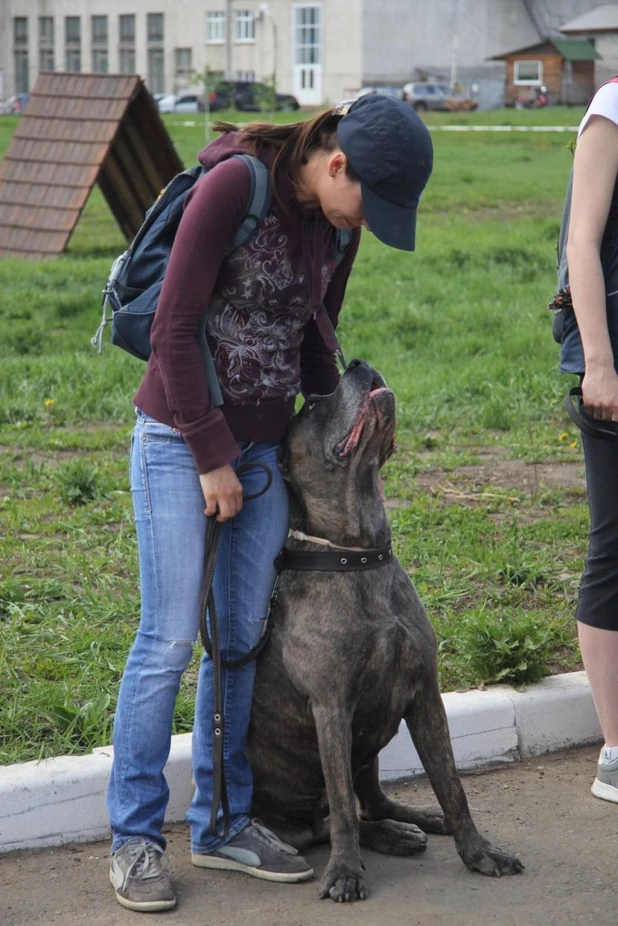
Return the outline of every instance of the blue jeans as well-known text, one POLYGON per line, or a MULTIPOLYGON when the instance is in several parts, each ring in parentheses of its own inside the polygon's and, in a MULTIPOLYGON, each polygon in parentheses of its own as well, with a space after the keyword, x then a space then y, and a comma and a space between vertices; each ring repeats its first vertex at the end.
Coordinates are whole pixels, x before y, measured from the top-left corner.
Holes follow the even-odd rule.
MULTIPOLYGON (((114 759, 108 794, 108 808, 113 837, 112 852, 131 839, 144 838, 165 846, 162 830, 169 792, 163 771, 170 749, 174 708, 182 674, 190 660, 199 629, 199 602, 202 583, 206 523, 204 500, 194 460, 179 432, 138 411, 131 449, 131 484, 138 541, 142 619, 123 674, 114 724, 114 759)), ((284 543, 288 528, 288 497, 277 462, 279 443, 244 443, 234 469, 242 463, 260 461, 270 466, 274 482, 263 496, 245 503, 237 516, 222 525, 214 584, 223 658, 235 659, 249 652, 263 632, 275 576, 273 561, 284 543)), ((230 832, 224 841, 209 830, 213 788, 212 757, 213 672, 210 657, 202 656, 198 679, 192 746, 195 792, 187 817, 191 826, 191 847, 194 852, 209 852, 238 833, 249 823, 253 778, 245 753, 255 673, 255 660, 240 669, 222 671, 223 705, 225 718, 224 769, 230 812, 230 832)), ((263 470, 255 466, 240 476, 245 496, 261 490, 267 481, 263 470)))

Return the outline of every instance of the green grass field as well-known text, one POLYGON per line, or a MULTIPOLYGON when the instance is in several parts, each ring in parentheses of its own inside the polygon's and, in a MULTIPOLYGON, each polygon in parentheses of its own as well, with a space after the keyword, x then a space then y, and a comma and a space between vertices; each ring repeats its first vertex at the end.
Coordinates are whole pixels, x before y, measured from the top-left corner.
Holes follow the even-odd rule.
MULTIPOLYGON (((390 251, 366 233, 348 292, 339 332, 347 357, 362 356, 382 371, 398 397, 398 451, 384 471, 396 549, 426 604, 440 640, 440 671, 444 689, 464 688, 504 680, 517 683, 579 667, 573 620, 574 601, 585 548, 587 520, 580 441, 560 405, 570 381, 557 372, 558 355, 546 306, 555 287, 555 249, 562 199, 570 167, 569 132, 434 132, 435 172, 421 203, 416 254, 390 251)), ((15 762, 48 755, 86 751, 109 740, 119 678, 139 617, 136 551, 126 470, 134 394, 144 367, 139 362, 108 345, 100 358, 89 344, 100 317, 100 293, 112 260, 126 245, 99 191, 94 189, 65 255, 52 263, 0 260, 0 762, 15 762)), ((576 125, 582 111, 558 109, 427 116, 429 124, 576 125)), ((183 161, 192 164, 205 136, 201 120, 171 116, 165 120, 183 161)), ((175 732, 191 729, 196 660, 184 679, 175 717, 175 732)), ((0 154, 5 151, 18 120, 3 116, 0 122, 0 154)))

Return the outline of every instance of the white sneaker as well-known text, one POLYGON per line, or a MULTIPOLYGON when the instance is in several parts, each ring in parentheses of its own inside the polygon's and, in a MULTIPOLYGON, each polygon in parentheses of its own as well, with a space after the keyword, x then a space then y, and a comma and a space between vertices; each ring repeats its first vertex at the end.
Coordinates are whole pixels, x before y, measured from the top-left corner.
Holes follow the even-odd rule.
POLYGON ((601 750, 597 771, 597 776, 591 788, 592 794, 598 798, 618 804, 618 758, 610 761, 601 750))

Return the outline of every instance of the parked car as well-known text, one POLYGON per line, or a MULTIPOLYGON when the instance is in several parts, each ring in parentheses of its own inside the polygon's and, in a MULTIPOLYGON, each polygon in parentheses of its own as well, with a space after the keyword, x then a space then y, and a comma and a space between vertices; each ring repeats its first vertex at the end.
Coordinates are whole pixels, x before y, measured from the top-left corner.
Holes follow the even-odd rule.
POLYGON ((389 85, 387 86, 371 86, 362 88, 357 95, 357 98, 369 94, 374 94, 387 96, 399 99, 403 99, 403 89, 398 86, 389 85))
MULTIPOLYGON (((214 90, 210 95, 210 111, 215 111, 228 108, 234 108, 240 111, 267 111, 273 108, 272 103, 272 90, 264 84, 259 82, 235 81, 221 81, 216 85, 214 90)), ((299 109, 299 102, 292 94, 275 93, 274 110, 291 112, 299 109)))
POLYGON ((426 110, 438 111, 442 109, 448 85, 435 83, 422 82, 404 84, 403 91, 403 98, 407 102, 417 111, 428 111, 426 110))
POLYGON ((452 90, 448 84, 442 83, 416 82, 403 85, 403 98, 417 111, 468 111, 476 109, 478 105, 477 101, 458 90, 452 90))
POLYGON ((0 101, 0 113, 5 114, 22 114, 26 108, 29 100, 29 93, 19 93, 8 98, 4 101, 0 101))
POLYGON ((157 102, 158 109, 160 113, 171 113, 175 112, 182 113, 193 113, 204 112, 206 107, 204 97, 194 93, 183 93, 179 94, 170 94, 163 96, 157 102))

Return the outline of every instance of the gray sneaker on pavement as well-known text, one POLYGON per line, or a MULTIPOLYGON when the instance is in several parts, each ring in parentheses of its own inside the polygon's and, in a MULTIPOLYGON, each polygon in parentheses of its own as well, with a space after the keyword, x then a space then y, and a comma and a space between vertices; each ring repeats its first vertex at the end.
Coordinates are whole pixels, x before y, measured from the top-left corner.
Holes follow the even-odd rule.
POLYGON ((115 889, 116 898, 121 905, 131 910, 149 912, 155 912, 171 909, 177 904, 169 875, 164 869, 162 863, 163 850, 156 844, 144 839, 125 843, 112 855, 110 869, 110 880, 115 889))
POLYGON ((610 762, 601 751, 597 771, 597 776, 591 788, 592 794, 598 798, 616 803, 618 803, 618 757, 610 762))
POLYGON ((282 842, 277 836, 254 818, 246 828, 211 854, 191 853, 191 863, 199 867, 240 871, 264 880, 280 882, 295 882, 307 880, 313 876, 313 870, 302 856, 292 847, 282 842))

